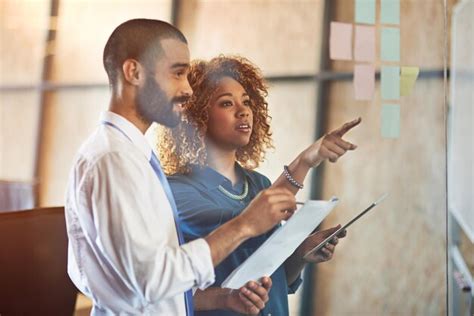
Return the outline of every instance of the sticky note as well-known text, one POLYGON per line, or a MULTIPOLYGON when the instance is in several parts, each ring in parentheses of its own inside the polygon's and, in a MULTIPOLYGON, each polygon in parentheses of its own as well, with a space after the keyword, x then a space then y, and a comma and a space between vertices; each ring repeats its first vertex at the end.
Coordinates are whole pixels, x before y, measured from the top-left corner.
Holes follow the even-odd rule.
POLYGON ((400 30, 397 28, 382 28, 381 33, 381 61, 400 61, 400 30))
POLYGON ((403 96, 408 96, 411 92, 416 81, 419 73, 419 68, 417 67, 413 67, 403 66, 405 67, 401 67, 400 84, 400 95, 403 96))
POLYGON ((352 24, 343 23, 337 22, 331 22, 330 29, 330 58, 334 60, 352 60, 352 24))
POLYGON ((374 0, 355 0, 355 23, 375 24, 375 9, 376 1, 374 0))
POLYGON ((398 138, 400 135, 400 106, 396 104, 383 104, 381 112, 381 133, 382 137, 387 138, 398 138))
POLYGON ((375 82, 375 68, 373 65, 365 64, 357 64, 354 68, 354 78, 353 82, 354 86, 355 98, 357 100, 372 100, 374 94, 375 82))
POLYGON ((375 26, 370 26, 356 25, 355 30, 354 58, 357 61, 375 61, 375 26))
POLYGON ((381 0, 381 13, 380 17, 382 25, 383 24, 394 24, 399 25, 400 23, 400 0, 381 0))
POLYGON ((381 93, 382 99, 387 100, 398 100, 400 96, 400 67, 396 66, 382 66, 381 71, 381 93))

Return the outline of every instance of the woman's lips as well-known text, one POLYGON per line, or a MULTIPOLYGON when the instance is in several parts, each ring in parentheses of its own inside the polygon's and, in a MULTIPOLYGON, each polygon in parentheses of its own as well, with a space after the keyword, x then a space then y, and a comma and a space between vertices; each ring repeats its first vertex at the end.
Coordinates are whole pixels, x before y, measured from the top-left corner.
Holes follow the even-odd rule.
POLYGON ((250 132, 251 130, 251 126, 248 124, 244 123, 242 124, 238 124, 236 128, 238 131, 245 132, 250 132))

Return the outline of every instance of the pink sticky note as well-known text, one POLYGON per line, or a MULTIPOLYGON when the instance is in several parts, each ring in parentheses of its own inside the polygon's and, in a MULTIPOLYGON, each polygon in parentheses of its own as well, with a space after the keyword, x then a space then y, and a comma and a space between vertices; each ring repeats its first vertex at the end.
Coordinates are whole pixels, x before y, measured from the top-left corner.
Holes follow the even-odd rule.
POLYGON ((330 27, 330 59, 337 60, 352 60, 352 24, 343 23, 337 22, 331 22, 330 27))
POLYGON ((354 72, 354 79, 353 84, 354 82, 355 100, 372 100, 374 94, 375 80, 375 67, 372 65, 363 64, 355 65, 354 72))
POLYGON ((357 61, 375 61, 375 27, 369 26, 356 25, 355 30, 354 58, 357 61))

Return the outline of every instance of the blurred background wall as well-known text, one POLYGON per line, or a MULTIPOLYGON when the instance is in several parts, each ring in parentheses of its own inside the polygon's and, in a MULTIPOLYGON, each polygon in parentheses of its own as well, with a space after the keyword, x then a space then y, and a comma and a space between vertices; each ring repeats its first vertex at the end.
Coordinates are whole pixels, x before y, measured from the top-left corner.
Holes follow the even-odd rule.
MULTIPOLYGON (((326 199, 336 194, 342 201, 322 225, 327 227, 345 222, 383 193, 388 192, 390 197, 371 214, 351 228, 346 239, 341 242, 332 261, 307 268, 305 284, 291 299, 291 315, 441 315, 446 313, 446 94, 443 74, 447 53, 449 17, 456 0, 401 0, 400 18, 401 44, 400 64, 420 67, 420 76, 411 95, 400 100, 401 131, 398 139, 383 139, 380 132, 381 99, 377 80, 374 99, 369 102, 355 101, 352 80, 354 62, 328 60, 329 21, 354 23, 354 0, 180 0, 0 0, 0 180, 32 185, 32 203, 41 206, 62 205, 68 173, 75 153, 82 142, 96 126, 101 111, 107 109, 109 94, 106 75, 102 65, 102 50, 109 35, 117 25, 128 19, 139 17, 162 19, 178 26, 188 38, 192 58, 208 59, 221 54, 237 54, 247 57, 261 68, 270 83, 269 103, 276 149, 267 154, 267 160, 259 170, 274 180, 281 173, 282 167, 313 141, 349 120, 361 116, 362 124, 345 137, 359 146, 357 150, 346 155, 335 164, 325 163, 306 180, 306 188, 296 197, 302 201, 311 198, 326 199)), ((151 128, 147 136, 155 143, 155 128, 151 128)), ((80 299, 78 309, 89 304, 80 299)), ((381 66, 377 58, 376 70, 381 66)))
MULTIPOLYGON (((388 192, 390 196, 361 223, 350 229, 348 237, 351 242, 342 242, 338 251, 336 260, 331 264, 318 265, 314 281, 316 285, 314 309, 317 315, 367 314, 440 315, 446 313, 446 243, 446 138, 445 134, 446 108, 443 76, 445 32, 444 26, 445 10, 442 1, 402 1, 400 10, 401 65, 417 65, 422 73, 411 96, 400 97, 400 137, 395 139, 382 138, 380 134, 381 101, 379 80, 376 86, 376 95, 371 103, 353 101, 351 81, 334 81, 327 84, 327 102, 330 106, 326 109, 325 129, 334 128, 343 121, 358 115, 363 116, 363 126, 350 134, 360 147, 354 154, 344 156, 339 163, 325 165, 321 197, 326 198, 337 193, 343 198, 339 209, 326 220, 327 225, 350 219, 355 209, 362 209, 374 197, 388 192), (344 304, 339 303, 343 296, 344 304)), ((346 1, 332 1, 331 18, 343 22, 351 22, 354 14, 346 1)), ((344 62, 330 62, 329 69, 337 71, 352 71, 352 65, 344 62)), ((378 69, 381 63, 379 59, 376 63, 378 69)))

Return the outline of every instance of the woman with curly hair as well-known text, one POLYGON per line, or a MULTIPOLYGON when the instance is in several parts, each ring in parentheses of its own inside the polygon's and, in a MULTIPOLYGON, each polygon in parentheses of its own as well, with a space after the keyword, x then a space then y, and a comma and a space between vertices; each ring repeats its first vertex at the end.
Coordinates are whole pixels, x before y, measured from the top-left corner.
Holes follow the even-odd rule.
MULTIPOLYGON (((184 106, 183 120, 176 128, 163 130, 159 141, 160 157, 173 191, 186 240, 191 240, 208 235, 213 230, 239 214, 260 191, 272 185, 268 178, 254 170, 264 158, 265 150, 272 147, 267 101, 267 86, 259 69, 245 58, 220 56, 209 61, 197 61, 192 64, 188 77, 189 82, 193 90, 193 96, 184 106)), ((213 287, 195 292, 194 299, 196 315, 234 315, 251 312, 231 299, 231 290, 218 287, 231 272, 246 260, 274 231, 251 239, 241 245, 215 269, 216 279, 213 287)), ((282 174, 273 185, 285 187, 295 193, 302 188, 302 183, 309 170, 327 159, 334 162, 348 150, 354 150, 356 146, 343 140, 342 135, 361 122, 359 117, 321 138, 297 156, 291 164, 285 167, 282 174)), ((271 277, 273 285, 265 306, 256 306, 265 315, 288 315, 288 293, 294 293, 301 282, 300 273, 306 262, 303 255, 340 227, 339 226, 311 234, 271 277)), ((322 262, 331 259, 338 238, 310 258, 310 262, 322 262)))

